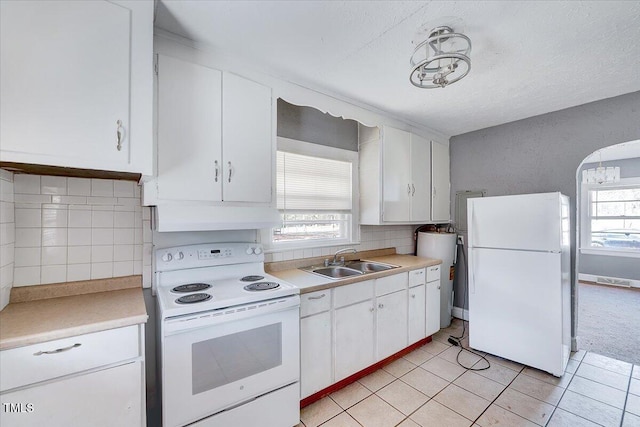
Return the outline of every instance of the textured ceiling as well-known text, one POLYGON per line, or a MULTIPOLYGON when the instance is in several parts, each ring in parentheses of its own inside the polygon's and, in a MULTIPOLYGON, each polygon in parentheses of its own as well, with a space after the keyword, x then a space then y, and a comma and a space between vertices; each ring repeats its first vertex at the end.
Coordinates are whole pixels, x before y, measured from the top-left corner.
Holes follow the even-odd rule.
POLYGON ((292 81, 327 94, 337 94, 442 132, 452 136, 598 100, 640 90, 640 1, 290 1, 187 1, 159 0, 155 25, 165 30, 208 45, 221 52, 253 61, 256 67, 274 76, 292 81), (444 89, 417 89, 408 82, 411 41, 424 23, 436 25, 461 22, 465 34, 472 39, 471 72, 463 80, 444 89))

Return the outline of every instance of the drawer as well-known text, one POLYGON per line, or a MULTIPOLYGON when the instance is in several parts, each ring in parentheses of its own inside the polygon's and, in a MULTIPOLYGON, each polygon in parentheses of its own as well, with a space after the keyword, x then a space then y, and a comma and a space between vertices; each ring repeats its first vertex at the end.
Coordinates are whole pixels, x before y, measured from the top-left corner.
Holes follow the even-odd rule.
POLYGON ((425 270, 423 267, 422 269, 414 270, 409 272, 409 287, 412 287, 427 283, 426 282, 425 279, 426 275, 425 270))
POLYGON ((436 265, 436 266, 427 267, 426 270, 426 281, 429 282, 437 280, 440 280, 440 271, 441 267, 440 265, 436 265))
POLYGON ((331 306, 331 289, 327 289, 325 290, 301 295, 300 316, 303 317, 326 311, 330 310, 331 306))
POLYGON ((408 273, 404 272, 406 273, 401 273, 376 279, 376 296, 384 295, 404 289, 407 289, 408 285, 408 273))
POLYGON ((0 392, 42 381, 138 357, 140 353, 139 325, 131 326, 45 342, 17 348, 0 351, 0 392))
POLYGON ((373 298, 374 290, 374 280, 366 280, 368 281, 358 282, 353 284, 337 287, 333 289, 334 305, 335 308, 341 307, 353 304, 357 302, 368 300, 373 298))

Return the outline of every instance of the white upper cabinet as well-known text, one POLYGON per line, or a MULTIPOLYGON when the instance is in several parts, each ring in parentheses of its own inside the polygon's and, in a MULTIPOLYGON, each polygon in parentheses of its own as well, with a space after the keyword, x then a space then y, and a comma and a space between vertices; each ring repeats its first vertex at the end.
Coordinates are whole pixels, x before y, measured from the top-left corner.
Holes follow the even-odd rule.
POLYGON ((431 178, 432 186, 431 219, 435 222, 448 222, 450 219, 450 160, 448 147, 432 141, 431 144, 431 178))
POLYGON ((152 174, 152 141, 153 63, 152 59, 153 27, 153 1, 2 1, 1 6, 0 63, 1 161, 79 168, 152 174))
POLYGON ((220 201, 222 197, 222 72, 167 56, 159 55, 158 62, 158 151, 158 195, 159 199, 202 201, 220 201))
POLYGON ((404 223, 449 222, 449 175, 448 148, 444 145, 426 139, 418 135, 386 126, 379 129, 360 126, 360 198, 361 224, 372 225, 404 223))
POLYGON ((270 88, 229 73, 223 73, 223 113, 222 120, 224 169, 223 200, 233 202, 249 201, 267 203, 271 202, 272 174, 272 97, 270 88))
POLYGON ((151 180, 145 183, 145 204, 159 204, 176 201, 221 202, 245 202, 267 204, 272 203, 273 162, 274 156, 271 89, 242 77, 164 55, 158 55, 158 97, 157 182, 151 180))

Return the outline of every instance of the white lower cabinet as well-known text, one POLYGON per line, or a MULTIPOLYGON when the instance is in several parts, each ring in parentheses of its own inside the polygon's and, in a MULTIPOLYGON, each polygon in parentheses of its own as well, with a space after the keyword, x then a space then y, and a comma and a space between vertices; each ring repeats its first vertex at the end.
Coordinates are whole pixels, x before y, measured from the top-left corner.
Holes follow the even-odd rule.
POLYGON ((302 318, 300 322, 300 341, 301 349, 300 353, 301 361, 300 367, 301 371, 300 391, 302 399, 333 384, 332 365, 332 338, 331 311, 321 313, 302 318))
POLYGON ((381 360, 407 347, 407 290, 406 289, 379 297, 376 299, 376 328, 377 360, 381 360))
POLYGON ((417 286, 410 288, 408 292, 408 344, 412 344, 424 338, 425 338, 426 326, 426 304, 425 283, 417 286))
POLYGON ((335 382, 341 380, 374 363, 374 301, 371 299, 348 306, 336 309, 334 313, 335 317, 335 382))
POLYGON ((95 427, 130 426, 139 426, 144 425, 142 402, 140 397, 143 392, 142 378, 144 367, 143 362, 137 361, 111 368, 47 383, 13 392, 2 394, 2 403, 12 405, 18 404, 21 412, 13 412, 3 408, 1 418, 3 427, 18 426, 24 427, 59 426, 91 426, 95 427))
POLYGON ((2 376, 0 383, 0 398, 2 405, 0 412, 0 423, 3 427, 20 426, 123 426, 138 427, 146 425, 144 346, 144 325, 140 324, 66 338, 0 351, 0 369, 2 376))
POLYGON ((439 266, 435 266, 392 275, 301 295, 300 320, 301 364, 301 400, 334 384, 402 350, 439 330, 440 310, 439 266))
POLYGON ((430 336, 439 331, 440 327, 440 269, 440 265, 427 268, 426 299, 426 336, 430 336))

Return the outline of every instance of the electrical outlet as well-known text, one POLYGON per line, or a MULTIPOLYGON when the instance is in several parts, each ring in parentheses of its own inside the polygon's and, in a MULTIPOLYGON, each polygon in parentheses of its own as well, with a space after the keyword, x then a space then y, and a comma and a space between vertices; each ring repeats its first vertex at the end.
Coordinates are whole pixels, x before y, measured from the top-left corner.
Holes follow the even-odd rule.
POLYGON ((457 238, 457 244, 460 245, 464 245, 464 236, 462 235, 458 235, 457 238))

